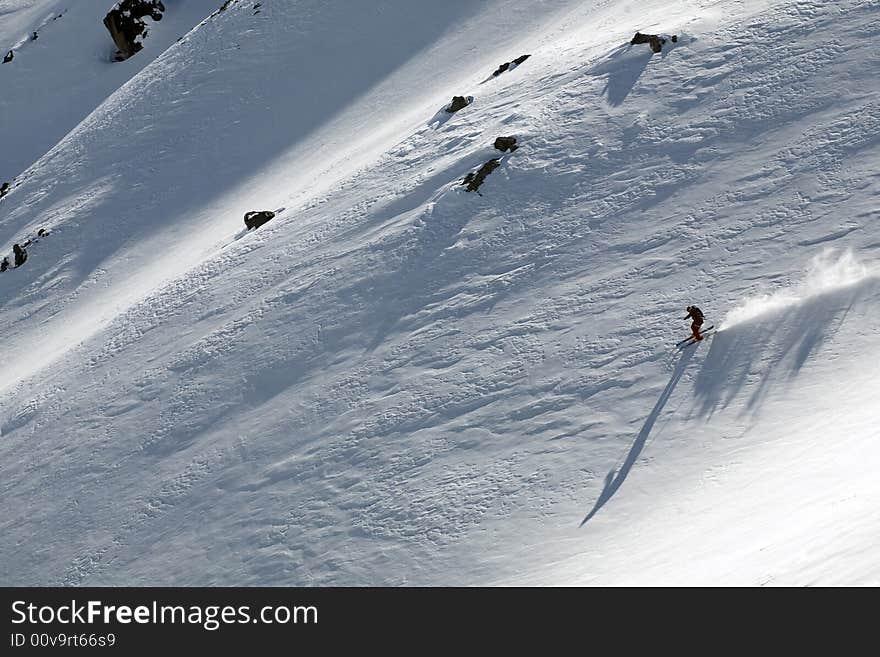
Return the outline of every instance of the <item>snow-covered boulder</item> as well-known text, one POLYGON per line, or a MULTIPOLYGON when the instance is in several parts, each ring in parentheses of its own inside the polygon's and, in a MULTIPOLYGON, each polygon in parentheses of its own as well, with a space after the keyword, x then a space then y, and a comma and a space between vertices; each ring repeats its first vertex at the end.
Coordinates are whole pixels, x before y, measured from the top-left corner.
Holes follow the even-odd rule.
POLYGON ((13 244, 14 259, 15 257, 14 266, 16 268, 22 266, 27 259, 27 249, 17 243, 13 244))
POLYGON ((454 113, 465 107, 470 103, 467 97, 461 96, 454 96, 449 106, 447 106, 446 111, 449 113, 454 113))
POLYGON ((496 77, 506 71, 512 70, 531 56, 530 54, 526 54, 520 56, 516 58, 511 62, 505 62, 500 65, 492 74, 493 77, 496 77))
POLYGON ((248 230, 254 229, 258 228, 275 217, 275 213, 271 211, 252 211, 245 214, 244 218, 244 222, 248 230))
POLYGON ((501 161, 497 158, 492 158, 484 164, 475 172, 469 172, 461 184, 467 185, 467 192, 477 191, 484 181, 486 177, 500 165, 501 161))
POLYGON ((516 136, 505 136, 496 138, 493 145, 495 149, 505 152, 513 152, 518 148, 516 136))
POLYGON ((156 22, 162 19, 165 8, 161 0, 120 0, 108 12, 103 21, 115 43, 118 49, 116 60, 121 61, 127 59, 143 48, 142 41, 148 33, 144 18, 149 17, 156 22))
MULTIPOLYGON (((667 42, 666 38, 656 35, 636 32, 630 44, 633 45, 648 43, 654 53, 660 53, 662 50, 662 46, 667 42)), ((677 35, 674 35, 670 38, 673 43, 677 42, 677 35)))

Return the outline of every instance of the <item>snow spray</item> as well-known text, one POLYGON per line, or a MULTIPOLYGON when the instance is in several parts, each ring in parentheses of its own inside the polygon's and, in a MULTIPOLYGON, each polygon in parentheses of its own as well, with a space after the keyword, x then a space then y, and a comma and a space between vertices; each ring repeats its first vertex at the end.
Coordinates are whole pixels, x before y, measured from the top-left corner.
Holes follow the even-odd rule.
POLYGON ((723 329, 752 320, 768 313, 777 312, 829 291, 850 286, 864 280, 878 275, 878 271, 860 262, 850 249, 840 253, 834 249, 827 249, 813 258, 802 282, 768 294, 750 298, 732 310, 726 315, 721 327, 723 329))

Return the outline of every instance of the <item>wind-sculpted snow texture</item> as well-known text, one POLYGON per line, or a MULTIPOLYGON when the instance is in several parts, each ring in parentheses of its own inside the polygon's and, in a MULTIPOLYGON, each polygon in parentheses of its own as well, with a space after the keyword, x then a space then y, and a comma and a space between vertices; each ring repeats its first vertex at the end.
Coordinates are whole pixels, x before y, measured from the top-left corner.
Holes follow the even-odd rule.
MULTIPOLYGON (((0 579, 4 584, 351 585, 449 584, 880 584, 877 386, 866 364, 880 356, 878 198, 880 5, 866 0, 705 2, 478 1, 264 2, 259 15, 243 2, 211 16, 118 89, 21 177, 0 204, 0 250, 42 227, 52 230, 22 267, 0 274, 4 338, 0 347, 0 579), (518 146, 472 195, 460 184, 465 175, 499 154, 492 145, 498 135, 516 135, 518 146), (698 304, 722 331, 679 353, 673 345, 689 333, 684 308, 698 304), (629 42, 635 32, 679 35, 657 54, 629 42), (254 209, 274 208, 277 216, 257 231, 243 232, 240 217, 254 209), (517 52, 529 61, 487 82, 485 74, 517 52), (467 109, 437 120, 449 97, 474 93, 467 109)), ((131 63, 143 60, 176 8, 168 0, 166 17, 131 63)), ((0 11, 26 12, 29 2, 0 2, 0 11)))

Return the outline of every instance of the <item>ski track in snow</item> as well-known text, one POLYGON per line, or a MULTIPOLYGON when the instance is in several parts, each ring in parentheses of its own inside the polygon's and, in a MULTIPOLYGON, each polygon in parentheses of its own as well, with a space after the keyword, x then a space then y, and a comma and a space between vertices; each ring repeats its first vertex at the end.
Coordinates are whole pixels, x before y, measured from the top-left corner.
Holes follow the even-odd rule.
MULTIPOLYGON (((876 2, 652 3, 621 25, 619 14, 646 3, 552 3, 558 12, 540 20, 504 14, 528 36, 483 52, 464 50, 426 93, 403 99, 437 70, 437 55, 482 36, 479 26, 427 34, 335 95, 344 110, 323 123, 302 98, 272 98, 263 88, 293 51, 271 56, 247 44, 280 43, 276 25, 322 23, 316 2, 293 7, 265 2, 259 18, 235 6, 208 21, 135 77, 34 166, 0 207, 0 237, 5 245, 45 224, 53 228, 22 269, 0 275, 3 314, 20 316, 4 338, 5 381, 0 396, 0 448, 3 454, 2 577, 7 584, 357 585, 523 583, 877 583, 880 571, 869 544, 878 492, 865 465, 818 488, 811 473, 833 471, 820 455, 874 454, 869 382, 851 373, 877 352, 877 278, 865 275, 730 326, 682 356, 670 346, 688 332, 683 307, 697 302, 716 323, 745 300, 791 288, 827 242, 865 254, 876 237, 879 107, 872 40, 880 29, 876 2), (521 141, 475 195, 459 185, 464 175, 495 155, 493 138, 512 133, 521 141), (626 44, 636 28, 680 34, 660 55, 626 44), (252 234, 238 233, 244 210, 283 207, 285 212, 252 234), (834 407, 825 398, 853 404, 838 440, 832 421, 803 418, 834 407), (439 124, 428 120, 451 96, 474 93, 475 102, 439 124), (217 111, 225 83, 255 78, 236 103, 217 111), (120 163, 111 156, 126 134, 144 154, 138 163, 120 163), (784 555, 821 526, 814 551, 830 561, 784 555), (531 52, 524 64, 477 87, 498 62, 531 52), (815 487, 814 515, 792 511, 792 501, 815 487), (243 120, 254 148, 225 144, 243 120), (835 547, 842 520, 857 523, 835 547), (837 568, 834 553, 863 565, 837 568), (282 109, 304 117, 285 126, 282 109), (140 93, 168 99, 154 107, 140 93)), ((451 4, 450 16, 475 11, 473 2, 451 4)), ((318 74, 303 87, 325 89, 318 74)))

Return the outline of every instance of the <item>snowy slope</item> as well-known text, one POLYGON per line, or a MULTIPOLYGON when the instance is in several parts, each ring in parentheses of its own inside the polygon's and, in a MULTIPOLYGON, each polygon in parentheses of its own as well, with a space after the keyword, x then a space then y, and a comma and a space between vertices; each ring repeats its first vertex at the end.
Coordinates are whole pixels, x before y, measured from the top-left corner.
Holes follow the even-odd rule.
POLYGON ((486 1, 265 2, 259 15, 242 2, 207 20, 117 90, 31 168, 0 206, 0 249, 48 227, 23 267, 0 274, 0 309, 5 317, 0 386, 0 581, 11 584, 878 584, 877 385, 864 365, 880 354, 878 254, 878 59, 870 38, 880 32, 880 8, 874 2, 694 2, 486 1), (491 156, 493 138, 513 134, 522 142, 475 196, 457 183, 491 156), (677 353, 687 304, 696 302, 723 331, 699 346, 677 353), (660 56, 627 43, 636 30, 680 35, 660 56), (242 233, 244 211, 283 208, 278 217, 255 233, 242 233), (448 118, 435 113, 457 94, 474 95, 475 103, 448 118), (498 64, 528 52, 532 57, 512 71, 487 79, 498 64))
POLYGON ((216 0, 168 0, 163 20, 156 22, 147 20, 149 32, 142 51, 122 64, 112 61, 116 49, 102 21, 113 2, 105 0, 0 0, 0 49, 3 55, 13 49, 14 61, 0 67, 0 142, 3 146, 0 161, 0 181, 9 181, 18 176, 89 115, 100 103, 218 7, 216 0))

